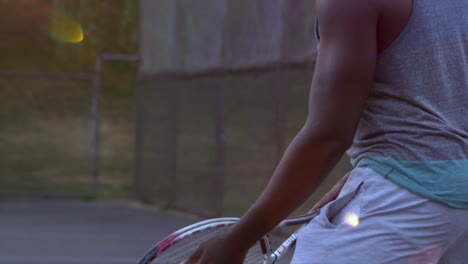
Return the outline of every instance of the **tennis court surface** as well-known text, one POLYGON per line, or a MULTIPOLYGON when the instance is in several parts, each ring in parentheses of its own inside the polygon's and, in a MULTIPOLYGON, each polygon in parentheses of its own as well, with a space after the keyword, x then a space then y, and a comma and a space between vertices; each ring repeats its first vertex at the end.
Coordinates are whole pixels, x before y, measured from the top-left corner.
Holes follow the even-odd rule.
POLYGON ((85 202, 75 201, 0 201, 0 264, 112 264, 135 264, 151 245, 175 229, 197 221, 194 217, 159 212, 128 203, 85 202))
POLYGON ((0 201, 0 264, 132 264, 136 264, 140 258, 152 244, 167 235, 174 230, 200 220, 194 217, 173 213, 155 211, 132 203, 68 201, 43 200, 41 201, 0 201))

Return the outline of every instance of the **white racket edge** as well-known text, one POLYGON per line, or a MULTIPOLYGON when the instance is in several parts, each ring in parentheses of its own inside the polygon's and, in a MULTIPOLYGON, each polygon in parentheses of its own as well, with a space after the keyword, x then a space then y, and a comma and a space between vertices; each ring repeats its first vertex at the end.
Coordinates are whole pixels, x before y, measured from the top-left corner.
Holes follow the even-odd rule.
MULTIPOLYGON (((173 246, 178 242, 201 231, 212 228, 224 226, 228 227, 233 225, 239 221, 239 218, 229 217, 225 217, 221 218, 214 218, 198 222, 178 230, 160 241, 146 253, 144 257, 137 264, 150 264, 165 250, 173 246)), ((262 247, 263 259, 263 264, 272 264, 277 262, 290 248, 294 247, 300 228, 290 236, 272 253, 270 242, 267 235, 262 238, 256 245, 262 247)), ((317 210, 307 214, 295 217, 287 218, 278 225, 277 228, 287 226, 302 225, 306 224, 319 214, 319 210, 317 210)), ((178 263, 170 263, 173 264, 180 264, 178 263)))
POLYGON ((308 223, 314 218, 319 215, 321 209, 317 209, 309 213, 294 217, 287 218, 279 224, 276 228, 288 226, 303 225, 299 228, 284 241, 274 252, 270 255, 268 264, 274 264, 285 255, 285 253, 295 246, 298 235, 300 230, 308 223))

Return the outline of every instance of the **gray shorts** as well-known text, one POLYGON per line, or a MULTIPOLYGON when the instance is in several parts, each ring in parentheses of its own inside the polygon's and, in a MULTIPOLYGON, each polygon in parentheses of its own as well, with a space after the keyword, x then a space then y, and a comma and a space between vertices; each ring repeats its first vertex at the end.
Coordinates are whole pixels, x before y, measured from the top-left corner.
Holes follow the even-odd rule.
POLYGON ((457 209, 432 201, 409 192, 368 168, 358 168, 353 170, 348 181, 343 188, 338 198, 322 208, 320 215, 300 231, 292 264, 298 264, 397 264, 463 264, 468 263, 468 210, 457 209))

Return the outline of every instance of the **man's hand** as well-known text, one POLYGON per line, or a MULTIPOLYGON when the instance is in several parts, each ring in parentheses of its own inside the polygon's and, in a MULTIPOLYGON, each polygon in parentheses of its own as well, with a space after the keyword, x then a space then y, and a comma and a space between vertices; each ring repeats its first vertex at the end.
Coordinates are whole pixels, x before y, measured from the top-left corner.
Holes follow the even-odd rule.
POLYGON ((248 250, 248 248, 244 248, 238 243, 232 240, 229 236, 229 231, 227 233, 215 236, 201 245, 199 247, 195 253, 187 260, 180 264, 221 264, 219 263, 228 264, 242 264, 244 260, 248 250))
POLYGON ((324 195, 322 199, 317 202, 309 211, 309 213, 310 213, 319 208, 321 208, 330 202, 336 199, 338 196, 350 175, 351 172, 348 172, 341 180, 336 183, 328 193, 324 195))

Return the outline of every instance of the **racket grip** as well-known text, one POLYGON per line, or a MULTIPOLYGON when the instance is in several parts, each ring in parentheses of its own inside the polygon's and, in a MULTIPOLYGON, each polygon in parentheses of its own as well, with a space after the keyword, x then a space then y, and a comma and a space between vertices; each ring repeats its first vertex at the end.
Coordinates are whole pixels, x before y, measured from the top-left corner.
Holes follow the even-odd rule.
POLYGON ((277 227, 278 228, 288 226, 300 225, 305 224, 309 222, 318 215, 319 215, 320 211, 320 209, 317 209, 307 214, 302 215, 288 218, 281 222, 277 227))

